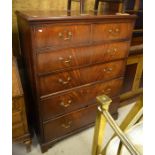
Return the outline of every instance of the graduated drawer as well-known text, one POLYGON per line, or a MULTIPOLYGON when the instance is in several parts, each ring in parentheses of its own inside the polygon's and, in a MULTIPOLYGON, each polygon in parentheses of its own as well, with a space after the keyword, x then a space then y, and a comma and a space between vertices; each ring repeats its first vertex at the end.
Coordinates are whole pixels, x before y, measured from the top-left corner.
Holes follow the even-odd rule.
POLYGON ((62 47, 63 46, 69 46, 73 44, 89 43, 90 41, 90 34, 91 28, 90 24, 74 25, 56 25, 46 24, 48 25, 43 25, 35 27, 35 44, 36 48, 45 48, 58 46, 58 48, 62 47))
POLYGON ((92 31, 93 38, 93 42, 97 42, 113 40, 122 39, 130 39, 132 34, 133 24, 134 23, 109 23, 105 24, 94 24, 93 27, 93 33, 92 31))
POLYGON ((48 120, 49 119, 72 111, 89 105, 95 103, 95 99, 97 95, 106 94, 111 97, 114 96, 119 95, 123 80, 122 78, 119 79, 117 79, 109 81, 104 83, 100 83, 89 86, 87 86, 70 91, 66 93, 62 93, 58 95, 53 96, 48 98, 43 99, 41 102, 42 115, 44 120, 48 120))
POLYGON ((116 61, 108 63, 97 65, 92 66, 74 70, 66 72, 62 72, 55 74, 43 76, 39 77, 39 81, 40 95, 45 95, 71 88, 82 85, 98 81, 108 80, 122 76, 124 72, 126 61, 124 60, 119 60, 121 61, 116 61))
POLYGON ((53 139, 58 138, 67 134, 73 131, 75 131, 81 128, 94 122, 95 122, 97 109, 96 105, 95 105, 84 108, 80 110, 73 112, 69 114, 67 114, 54 120, 49 121, 43 124, 44 131, 44 135, 45 141, 49 141, 53 139))
POLYGON ((51 72, 57 70, 73 67, 86 65, 93 64, 100 62, 102 62, 114 60, 123 58, 127 56, 130 43, 131 42, 119 42, 115 43, 109 43, 102 45, 98 45, 85 47, 75 48, 71 48, 62 50, 37 53, 37 69, 38 73, 42 73, 51 72))

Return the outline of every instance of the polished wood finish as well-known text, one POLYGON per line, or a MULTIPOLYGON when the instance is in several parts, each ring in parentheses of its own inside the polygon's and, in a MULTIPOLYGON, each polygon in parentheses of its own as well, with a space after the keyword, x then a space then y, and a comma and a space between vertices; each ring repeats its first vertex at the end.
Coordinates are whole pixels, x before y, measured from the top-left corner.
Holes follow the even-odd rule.
MULTIPOLYGON (((118 14, 116 17, 116 13, 112 12, 105 13, 101 12, 97 12, 89 10, 90 11, 85 11, 84 14, 82 14, 78 11, 73 11, 69 12, 65 11, 39 11, 35 10, 37 11, 16 11, 16 13, 24 19, 32 23, 36 22, 40 22, 38 24, 38 26, 42 24, 49 24, 53 23, 53 24, 60 23, 63 25, 67 23, 73 23, 73 19, 74 20, 74 24, 80 22, 87 20, 88 20, 88 23, 83 22, 86 24, 91 23, 93 23, 89 20, 97 20, 102 19, 102 21, 94 22, 95 23, 106 23, 108 22, 107 21, 111 20, 113 21, 107 23, 111 23, 115 23, 118 19, 124 23, 124 22, 131 21, 134 17, 136 20, 137 16, 135 15, 123 15, 123 16, 118 14), (125 19, 126 21, 123 20, 125 19), (104 18, 104 22, 103 20, 104 18), (63 20, 63 24, 62 22, 63 20), (55 22, 56 20, 56 23, 55 22)), ((80 24, 82 24, 81 22, 80 24)))
POLYGON ((125 69, 126 62, 128 54, 134 23, 136 16, 128 15, 112 15, 114 14, 105 15, 91 11, 81 15, 79 12, 66 12, 62 11, 56 12, 51 11, 47 12, 32 11, 28 12, 17 12, 17 16, 20 36, 21 51, 27 74, 28 86, 30 92, 33 100, 31 104, 31 113, 34 120, 33 124, 41 145, 42 152, 45 152, 51 146, 58 141, 68 136, 83 130, 92 125, 95 117, 95 95, 103 93, 109 94, 113 98, 113 102, 110 108, 111 112, 116 119, 119 102, 119 96, 125 69), (72 126, 71 127, 70 118, 72 122, 72 126))
POLYGON ((120 79, 116 79, 111 81, 109 81, 102 83, 94 84, 89 86, 81 87, 83 88, 78 88, 74 90, 68 92, 62 93, 58 95, 53 95, 47 98, 42 99, 41 104, 43 119, 46 120, 72 111, 95 103, 95 96, 102 94, 106 94, 112 97, 119 95, 123 80, 121 77, 120 79), (82 95, 85 94, 84 96, 82 95), (84 97, 81 97, 82 96, 84 97))
POLYGON ((38 50, 39 51, 43 49, 53 49, 67 48, 72 46, 83 45, 88 45, 91 43, 100 43, 108 41, 123 40, 127 40, 131 37, 132 23, 128 22, 126 23, 107 23, 109 24, 103 23, 94 24, 90 25, 86 24, 71 25, 71 24, 64 25, 58 26, 60 25, 52 25, 48 24, 48 26, 44 25, 38 25, 40 26, 34 28, 35 34, 34 41, 35 39, 35 46, 38 50), (104 34, 104 35, 101 34, 105 33, 104 34))
POLYGON ((48 141, 53 140, 51 139, 59 138, 59 137, 64 135, 83 126, 85 126, 94 122, 95 120, 96 111, 97 111, 96 105, 92 105, 87 108, 81 109, 78 111, 71 113, 65 115, 54 120, 49 121, 44 123, 44 128, 45 140, 48 141), (53 132, 50 131, 54 128, 53 132))
POLYGON ((28 153, 30 150, 31 141, 30 134, 28 128, 26 114, 25 103, 23 91, 21 83, 18 69, 17 64, 15 57, 13 57, 12 72, 12 134, 13 142, 18 143, 24 143, 26 145, 28 153))
POLYGON ((112 62, 104 64, 92 66, 93 67, 86 67, 81 69, 70 71, 65 72, 61 72, 56 74, 49 75, 40 77, 39 80, 40 89, 39 89, 41 97, 42 96, 47 95, 49 94, 68 89, 82 85, 89 84, 87 83, 92 83, 98 81, 103 81, 123 76, 123 75, 125 68, 126 61, 122 61, 122 60, 120 61, 112 62), (94 74, 95 73, 97 74, 94 74))
POLYGON ((47 26, 45 25, 39 25, 39 27, 36 27, 34 31, 35 31, 35 42, 36 48, 45 48, 47 47, 60 46, 60 44, 62 49, 64 45, 68 47, 73 44, 78 44, 82 43, 84 44, 89 43, 90 37, 90 32, 91 28, 90 25, 85 24, 79 25, 52 25, 48 24, 47 26), (86 33, 85 34, 85 35, 82 34, 86 33))
POLYGON ((61 50, 53 51, 52 50, 46 51, 41 52, 37 54, 37 69, 39 73, 40 74, 47 73, 55 71, 62 69, 72 68, 74 67, 75 68, 83 66, 87 66, 91 64, 101 63, 102 62, 106 62, 119 59, 126 58, 128 55, 128 51, 130 44, 131 43, 127 41, 127 42, 107 43, 99 45, 87 46, 75 48, 69 48, 61 50))
POLYGON ((107 24, 94 24, 93 31, 93 41, 96 42, 106 41, 113 40, 129 39, 131 37, 132 27, 132 23, 109 23, 107 24), (104 32, 104 36, 103 34, 104 32))

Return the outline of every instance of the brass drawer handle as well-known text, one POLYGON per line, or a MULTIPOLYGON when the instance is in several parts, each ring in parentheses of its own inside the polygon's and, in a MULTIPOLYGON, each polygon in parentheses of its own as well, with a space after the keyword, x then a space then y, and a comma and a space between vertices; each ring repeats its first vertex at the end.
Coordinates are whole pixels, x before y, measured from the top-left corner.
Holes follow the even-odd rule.
POLYGON ((118 51, 117 48, 112 48, 114 49, 108 49, 107 52, 109 53, 113 52, 117 52, 118 51))
POLYGON ((66 123, 63 123, 61 126, 66 129, 70 128, 72 123, 72 121, 70 121, 66 123))
POLYGON ((116 52, 118 51, 117 48, 113 48, 113 51, 116 52))
POLYGON ((103 71, 109 73, 113 70, 111 67, 109 68, 104 68, 103 71))
POLYGON ((111 34, 116 34, 120 32, 120 29, 118 28, 114 28, 116 29, 110 29, 107 31, 111 34))
POLYGON ((72 100, 68 100, 67 103, 66 103, 62 101, 60 104, 62 106, 66 108, 69 107, 72 102, 72 100))
POLYGON ((115 31, 117 33, 121 30, 118 28, 116 28, 115 31))
POLYGON ((111 29, 109 29, 108 32, 111 33, 114 31, 111 29))
POLYGON ((58 81, 60 81, 58 82, 62 84, 65 85, 69 83, 71 79, 71 77, 69 77, 68 76, 67 81, 65 81, 60 78, 59 79, 58 81))
POLYGON ((70 65, 72 61, 72 56, 71 55, 67 58, 69 59, 64 60, 64 58, 63 57, 59 57, 59 60, 63 62, 65 64, 66 64, 70 65))
POLYGON ((72 36, 72 32, 69 31, 67 34, 67 37, 64 37, 63 33, 59 32, 58 34, 59 38, 63 38, 64 41, 71 40, 72 36))
POLYGON ((62 38, 63 36, 63 35, 60 31, 58 34, 59 38, 62 38))

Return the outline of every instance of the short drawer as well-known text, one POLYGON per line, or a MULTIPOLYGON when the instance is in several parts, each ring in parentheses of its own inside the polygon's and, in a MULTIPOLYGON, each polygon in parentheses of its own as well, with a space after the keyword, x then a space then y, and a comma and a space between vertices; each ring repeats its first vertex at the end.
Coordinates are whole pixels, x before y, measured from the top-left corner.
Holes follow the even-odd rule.
POLYGON ((44 131, 45 141, 49 141, 59 137, 64 136, 64 135, 83 127, 92 123, 95 122, 97 109, 96 105, 93 105, 75 112, 65 115, 54 120, 49 121, 45 123, 44 124, 44 131))
POLYGON ((134 23, 109 23, 107 24, 94 24, 93 27, 93 42, 97 42, 113 40, 122 39, 130 39, 132 34, 133 24, 134 23))
POLYGON ((118 95, 120 92, 121 87, 123 82, 123 79, 121 78, 119 79, 117 79, 109 81, 104 83, 100 83, 89 86, 84 87, 73 90, 66 93, 62 93, 58 95, 53 96, 48 98, 43 99, 41 102, 42 115, 44 120, 47 120, 51 118, 65 114, 72 111, 95 103, 95 99, 97 95, 106 94, 111 97, 118 95))
POLYGON ((120 59, 125 57, 128 55, 129 45, 130 47, 130 42, 118 42, 114 43, 109 43, 102 45, 97 45, 84 47, 76 48, 70 48, 62 50, 37 53, 37 67, 38 73, 42 73, 53 72, 53 71, 63 69, 72 67, 81 66, 103 62, 120 59))
POLYGON ((40 94, 41 96, 68 89, 78 86, 84 85, 90 83, 98 81, 101 81, 108 80, 122 76, 124 73, 125 66, 126 62, 125 60, 119 60, 121 61, 116 61, 108 63, 97 65, 90 67, 83 68, 70 71, 66 72, 62 72, 57 74, 43 76, 39 77, 40 94))
POLYGON ((56 25, 46 24, 48 25, 43 25, 35 27, 35 36, 34 34, 35 40, 35 44, 36 48, 44 48, 55 47, 60 48, 64 46, 72 46, 72 44, 81 44, 89 43, 90 39, 90 35, 91 27, 89 24, 77 25, 56 25))

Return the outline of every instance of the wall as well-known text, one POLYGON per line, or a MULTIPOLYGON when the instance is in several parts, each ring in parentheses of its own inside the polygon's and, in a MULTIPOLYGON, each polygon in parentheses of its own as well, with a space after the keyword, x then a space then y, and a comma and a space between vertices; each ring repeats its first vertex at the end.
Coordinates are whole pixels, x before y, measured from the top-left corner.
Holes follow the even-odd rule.
MULTIPOLYGON (((17 22, 15 12, 16 10, 20 11, 25 10, 67 10, 67 1, 69 0, 13 0, 12 3, 12 9, 13 13, 12 14, 13 18, 12 22, 13 31, 12 29, 13 35, 13 51, 14 55, 19 56, 19 48, 18 39, 18 35, 17 30, 18 32, 17 26, 17 22)), ((85 10, 93 10, 94 6, 95 0, 85 0, 85 10)), ((72 10, 79 10, 79 3, 76 2, 72 2, 72 10)))

